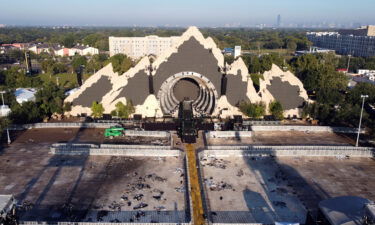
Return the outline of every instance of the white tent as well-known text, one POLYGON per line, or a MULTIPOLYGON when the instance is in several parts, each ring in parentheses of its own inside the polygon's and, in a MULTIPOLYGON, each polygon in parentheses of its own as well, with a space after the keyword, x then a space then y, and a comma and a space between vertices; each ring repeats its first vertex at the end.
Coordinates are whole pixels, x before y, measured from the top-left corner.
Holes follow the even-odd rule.
POLYGON ((28 101, 34 101, 36 100, 35 95, 37 91, 35 90, 37 89, 29 88, 17 88, 15 92, 16 101, 21 104, 28 101))

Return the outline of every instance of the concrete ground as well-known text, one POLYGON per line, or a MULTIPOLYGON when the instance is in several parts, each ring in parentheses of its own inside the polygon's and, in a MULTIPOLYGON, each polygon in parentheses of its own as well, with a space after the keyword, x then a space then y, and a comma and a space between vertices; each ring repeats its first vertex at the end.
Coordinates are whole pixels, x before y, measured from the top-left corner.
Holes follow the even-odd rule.
POLYGON ((283 177, 288 180, 289 185, 291 185, 301 200, 311 212, 314 216, 320 200, 333 197, 349 195, 363 197, 375 201, 375 163, 374 159, 368 158, 355 158, 345 159, 330 157, 281 157, 276 160, 283 174, 283 177))
POLYGON ((20 212, 20 221, 90 221, 157 222, 184 222, 188 216, 186 212, 185 172, 183 159, 179 157, 158 158, 154 157, 140 157, 82 156, 56 156, 48 154, 50 144, 69 141, 80 142, 94 141, 102 135, 94 129, 86 129, 80 131, 75 129, 44 129, 42 130, 29 130, 19 135, 15 141, 8 147, 0 150, 0 194, 13 194, 22 206, 20 212), (140 206, 144 208, 135 209, 140 206))
POLYGON ((279 169, 276 163, 270 158, 260 158, 254 161, 251 158, 229 157, 223 158, 205 158, 201 159, 202 170, 204 186, 208 204, 211 218, 215 223, 260 223, 271 224, 276 221, 300 223, 305 223, 306 217, 306 212, 305 208, 286 181, 279 177, 279 169))
POLYGON ((114 139, 104 138, 104 129, 98 128, 63 128, 59 129, 53 128, 45 128, 41 129, 34 129, 22 131, 11 131, 11 140, 24 143, 63 143, 67 142, 76 143, 88 143, 99 144, 103 143, 114 144, 132 144, 137 145, 141 144, 152 145, 170 145, 170 138, 139 137, 132 136, 116 137, 114 139))
POLYGON ((282 132, 278 131, 270 132, 256 131, 258 132, 253 132, 253 136, 250 138, 212 138, 208 140, 208 145, 246 145, 250 144, 255 145, 355 145, 354 141, 345 135, 328 132, 309 132, 309 133, 298 131, 284 131, 282 132))

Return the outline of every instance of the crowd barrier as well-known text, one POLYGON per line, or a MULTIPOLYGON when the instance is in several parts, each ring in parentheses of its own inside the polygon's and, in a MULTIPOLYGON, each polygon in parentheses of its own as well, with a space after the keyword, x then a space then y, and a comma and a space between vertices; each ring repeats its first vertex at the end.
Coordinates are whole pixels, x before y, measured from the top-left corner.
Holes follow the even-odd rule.
POLYGON ((335 156, 340 157, 344 156, 359 157, 375 157, 375 148, 362 147, 344 146, 208 146, 206 150, 202 151, 200 154, 207 156, 223 157, 230 156, 296 156, 335 156))
POLYGON ((37 128, 108 128, 114 126, 119 126, 119 124, 117 123, 92 123, 79 122, 75 123, 37 123, 31 124, 15 125, 11 125, 8 130, 21 130, 37 128))
POLYGON ((143 145, 122 145, 104 144, 100 145, 90 144, 69 144, 57 143, 50 146, 50 153, 56 155, 103 155, 126 156, 155 156, 160 157, 181 156, 183 151, 179 150, 173 149, 169 146, 143 145))
MULTIPOLYGON (((340 127, 320 126, 301 126, 285 125, 281 125, 279 126, 251 126, 252 131, 292 131, 313 132, 325 132, 346 133, 357 133, 359 129, 355 128, 345 127, 340 127)), ((365 130, 361 130, 361 133, 365 133, 365 130)))
POLYGON ((115 225, 135 225, 133 224, 140 225, 156 225, 154 224, 163 225, 177 225, 175 224, 184 225, 189 225, 193 223, 121 223, 115 222, 117 223, 105 222, 55 222, 35 221, 21 221, 20 220, 19 225, 115 225))
POLYGON ((252 137, 252 132, 250 131, 207 131, 205 134, 207 138, 237 138, 252 137))
POLYGON ((149 137, 153 137, 166 138, 170 137, 170 133, 166 131, 143 131, 129 130, 125 130, 125 136, 134 136, 149 137))

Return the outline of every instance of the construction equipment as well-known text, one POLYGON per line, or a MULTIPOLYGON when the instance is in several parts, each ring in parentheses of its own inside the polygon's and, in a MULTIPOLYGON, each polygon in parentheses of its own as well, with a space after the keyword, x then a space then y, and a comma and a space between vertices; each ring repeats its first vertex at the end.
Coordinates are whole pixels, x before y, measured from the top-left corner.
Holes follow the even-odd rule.
POLYGON ((125 129, 121 127, 111 127, 106 129, 105 128, 104 136, 107 138, 113 139, 114 137, 118 137, 126 135, 124 133, 125 129))

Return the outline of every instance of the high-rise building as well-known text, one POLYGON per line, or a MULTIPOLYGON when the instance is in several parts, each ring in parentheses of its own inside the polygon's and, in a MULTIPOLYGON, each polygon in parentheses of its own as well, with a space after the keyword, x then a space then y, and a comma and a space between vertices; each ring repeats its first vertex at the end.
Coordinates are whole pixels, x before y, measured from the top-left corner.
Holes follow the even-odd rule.
POLYGON ((277 17, 277 26, 278 28, 281 27, 281 17, 280 13, 277 17))
POLYGON ((315 46, 323 48, 335 50, 337 54, 358 56, 363 57, 368 57, 375 56, 375 26, 365 26, 357 29, 345 30, 340 30, 337 32, 308 32, 307 37, 315 46))

